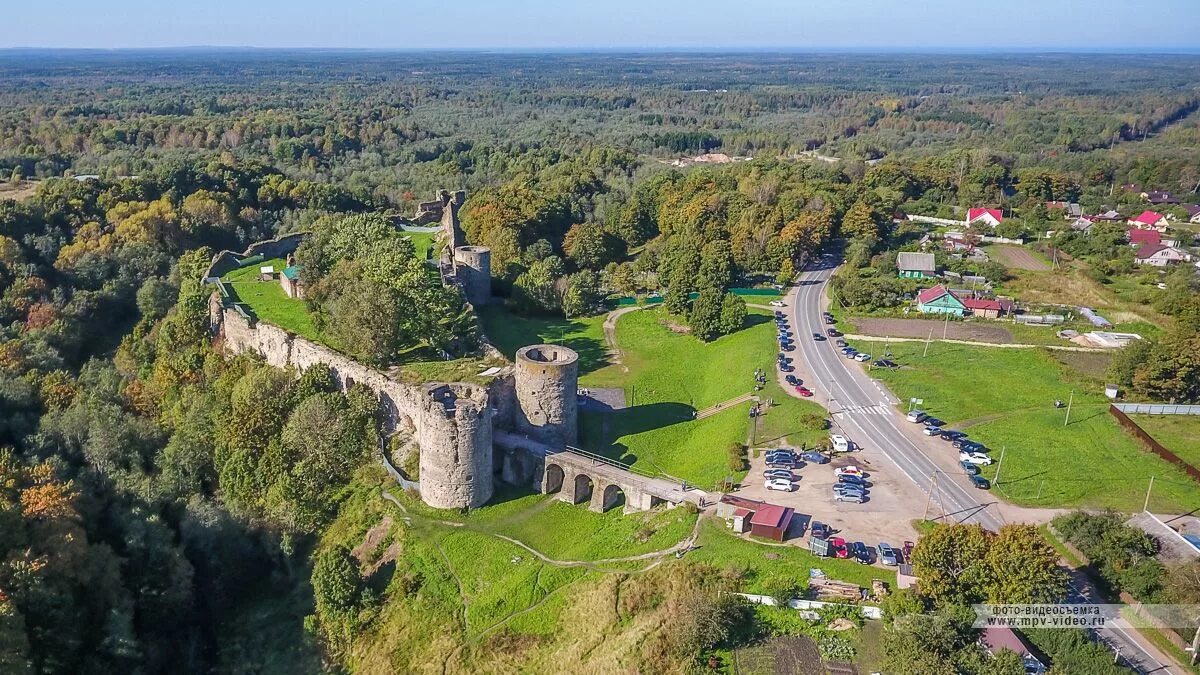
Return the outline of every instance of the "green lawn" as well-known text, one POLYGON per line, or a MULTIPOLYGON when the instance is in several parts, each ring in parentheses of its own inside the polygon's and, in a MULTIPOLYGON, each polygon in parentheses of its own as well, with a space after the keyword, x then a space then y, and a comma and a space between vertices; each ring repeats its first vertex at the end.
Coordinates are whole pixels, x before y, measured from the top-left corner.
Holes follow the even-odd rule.
POLYGON ((259 268, 263 266, 273 266, 278 274, 286 267, 286 261, 282 257, 248 265, 229 272, 223 279, 236 295, 236 300, 246 305, 259 320, 279 327, 306 338, 338 349, 338 342, 335 338, 317 329, 303 300, 290 298, 284 293, 278 280, 259 281, 259 268))
POLYGON ((716 565, 745 571, 744 592, 759 593, 764 590, 764 582, 774 577, 790 578, 803 585, 807 583, 810 568, 822 569, 829 578, 855 583, 869 589, 873 579, 880 579, 895 589, 895 571, 872 566, 866 566, 850 560, 818 557, 799 546, 782 546, 759 543, 736 536, 726 529, 723 521, 710 517, 702 523, 696 550, 687 554, 685 559, 695 562, 706 562, 716 565))
MULTIPOLYGON (((1001 479, 995 490, 1009 500, 1022 505, 1071 508, 1080 507, 1140 510, 1151 475, 1156 477, 1153 508, 1169 511, 1186 511, 1200 506, 1200 486, 1169 464, 1141 448, 1107 413, 1107 403, 1102 394, 1102 372, 1092 377, 1040 350, 991 348, 934 342, 925 358, 922 343, 898 343, 891 346, 896 360, 905 366, 893 371, 874 370, 903 401, 913 397, 924 399, 923 408, 989 446, 996 460, 1006 447, 1001 479), (1075 391, 1070 424, 1064 426, 1066 410, 1053 408, 1054 399, 1068 400, 1075 391)), ((984 475, 995 476, 996 466, 984 468, 984 475)))
POLYGON ((1166 415, 1131 415, 1132 419, 1156 440, 1182 459, 1196 467, 1200 467, 1200 416, 1166 415))
POLYGON ((434 245, 441 232, 409 232, 404 235, 413 242, 417 259, 424 260, 427 258, 428 252, 434 245))
POLYGON ((580 374, 586 374, 609 365, 606 351, 602 327, 604 316, 569 319, 558 317, 540 317, 532 318, 515 315, 498 305, 490 305, 482 308, 478 313, 489 342, 508 358, 513 359, 518 349, 531 344, 552 343, 567 346, 580 354, 580 374))

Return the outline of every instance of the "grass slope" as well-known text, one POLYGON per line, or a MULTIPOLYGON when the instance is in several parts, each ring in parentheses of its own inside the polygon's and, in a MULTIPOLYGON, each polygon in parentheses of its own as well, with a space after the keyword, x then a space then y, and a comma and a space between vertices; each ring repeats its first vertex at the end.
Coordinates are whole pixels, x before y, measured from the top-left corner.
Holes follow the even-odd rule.
POLYGON ((1132 415, 1132 419, 1156 440, 1162 444, 1182 459, 1196 467, 1200 467, 1200 416, 1142 415, 1132 415))
POLYGON ((286 267, 286 262, 282 257, 253 264, 229 272, 223 279, 235 293, 238 301, 248 306, 260 321, 274 325, 311 340, 339 349, 336 338, 318 330, 303 300, 290 298, 285 294, 278 280, 260 281, 258 277, 260 266, 273 266, 278 273, 286 267))
MULTIPOLYGON (((903 401, 913 397, 925 399, 922 407, 992 448, 992 456, 998 459, 1002 448, 1007 448, 1000 483, 995 489, 1011 501, 1026 506, 1111 508, 1140 511, 1150 477, 1156 476, 1154 508, 1170 511, 1185 511, 1200 506, 1200 487, 1172 466, 1143 449, 1115 423, 1107 411, 1101 382, 1039 350, 1021 350, 934 343, 925 358, 921 343, 892 344, 895 359, 906 366, 893 371, 874 371, 903 401), (1053 408, 1054 399, 1068 400, 1074 390, 1074 401, 1070 424, 1064 427, 1065 411, 1053 408)), ((984 468, 984 475, 995 476, 996 466, 984 468)))

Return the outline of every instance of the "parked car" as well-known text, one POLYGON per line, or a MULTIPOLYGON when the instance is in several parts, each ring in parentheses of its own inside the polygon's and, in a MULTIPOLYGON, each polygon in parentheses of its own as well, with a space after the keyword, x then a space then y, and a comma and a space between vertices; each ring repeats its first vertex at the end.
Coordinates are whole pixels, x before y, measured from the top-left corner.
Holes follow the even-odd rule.
POLYGON ((864 488, 869 486, 865 478, 853 475, 843 475, 838 477, 838 481, 841 483, 856 486, 864 487, 864 488))
POLYGON ((989 465, 993 463, 993 460, 987 455, 980 453, 974 453, 960 452, 959 457, 960 461, 964 461, 979 465, 989 465))
POLYGON ((814 332, 812 335, 813 339, 818 342, 826 340, 825 336, 821 335, 820 333, 814 332))
POLYGON ((899 564, 895 549, 885 542, 880 542, 878 545, 879 557, 880 561, 885 565, 891 566, 895 566, 899 564))
POLYGON ((866 497, 864 494, 852 493, 840 493, 835 495, 835 502, 862 503, 866 501, 866 497))
POLYGON ((870 565, 873 561, 872 549, 862 542, 854 542, 851 546, 853 552, 853 556, 856 561, 862 564, 870 565))
POLYGON ((952 442, 966 437, 968 435, 964 432, 952 430, 943 430, 940 436, 942 440, 952 442))
POLYGON ((912 410, 907 413, 906 420, 913 423, 921 423, 929 416, 924 411, 918 410, 912 410))
POLYGON ((829 526, 819 521, 811 521, 809 528, 809 536, 823 539, 828 538, 831 533, 829 526))
POLYGON ((968 476, 972 476, 980 474, 980 469, 976 465, 971 463, 967 461, 960 461, 959 464, 964 471, 968 476))
POLYGON ((936 436, 941 433, 940 429, 935 426, 924 426, 923 433, 928 436, 936 436))
POLYGON ((834 328, 826 328, 826 334, 830 337, 842 337, 843 333, 834 328))
POLYGON ((868 491, 867 489, 861 486, 850 485, 843 483, 836 483, 830 487, 834 495, 845 495, 864 496, 868 491))
POLYGON ((871 359, 871 355, 867 353, 859 353, 854 356, 855 360, 859 362, 866 362, 871 359))
POLYGON ((983 489, 985 490, 990 489, 990 483, 987 478, 979 475, 968 476, 973 485, 978 489, 983 489))
POLYGON ((831 448, 837 452, 848 452, 852 449, 852 445, 847 438, 839 434, 832 434, 830 437, 831 448))
POLYGON ((857 350, 850 348, 849 351, 843 351, 845 358, 853 360, 858 356, 857 350))
POLYGON ((802 397, 808 398, 813 396, 813 392, 807 388, 802 386, 795 387, 795 391, 802 397))
POLYGON ((875 367, 890 368, 894 368, 898 365, 893 361, 885 359, 874 361, 873 366, 875 367))
POLYGON ((987 452, 987 448, 981 443, 967 439, 960 439, 952 444, 961 451, 972 452, 987 452))
POLYGON ((790 449, 784 448, 772 450, 765 453, 765 457, 769 459, 774 458, 784 457, 795 460, 796 453, 790 449))
POLYGON ((770 479, 765 481, 764 485, 767 490, 784 491, 789 492, 794 489, 794 485, 792 481, 784 479, 770 479))
POLYGON ((929 416, 923 421, 927 426, 942 427, 945 423, 941 420, 937 418, 929 416))
POLYGON ((854 476, 865 477, 865 472, 860 467, 853 465, 841 467, 834 469, 834 474, 836 477, 847 476, 854 476))
POLYGON ((773 315, 778 319, 785 319, 786 317, 785 313, 781 311, 776 310, 773 315))
POLYGON ((786 363, 781 363, 779 367, 781 371, 787 373, 794 372, 795 368, 791 365, 786 363))
POLYGON ((825 464, 830 462, 830 458, 822 453, 814 451, 809 451, 801 454, 801 459, 807 462, 820 465, 825 464))
POLYGON ((778 479, 792 481, 796 478, 791 471, 784 469, 768 469, 763 472, 764 479, 770 479, 768 480, 778 479))
POLYGON ((795 386, 799 386, 801 382, 800 379, 793 375, 787 375, 784 380, 790 385, 795 386))
POLYGON ((790 343, 785 345, 781 345, 780 347, 782 351, 789 352, 794 351, 795 347, 791 344, 790 343))
POLYGON ((826 324, 834 324, 836 323, 836 319, 834 317, 830 316, 826 316, 825 315, 824 320, 826 324))
POLYGON ((769 302, 769 306, 776 307, 786 307, 786 303, 781 300, 773 300, 769 302))
POLYGON ((781 456, 781 457, 770 458, 766 459, 765 464, 768 468, 777 469, 789 469, 796 468, 796 462, 790 458, 781 456))
POLYGON ((791 339, 793 336, 789 329, 783 328, 785 329, 780 329, 779 333, 781 338, 791 339))
POLYGON ((840 558, 845 559, 850 555, 846 541, 840 537, 834 537, 829 539, 830 548, 836 558, 840 558))

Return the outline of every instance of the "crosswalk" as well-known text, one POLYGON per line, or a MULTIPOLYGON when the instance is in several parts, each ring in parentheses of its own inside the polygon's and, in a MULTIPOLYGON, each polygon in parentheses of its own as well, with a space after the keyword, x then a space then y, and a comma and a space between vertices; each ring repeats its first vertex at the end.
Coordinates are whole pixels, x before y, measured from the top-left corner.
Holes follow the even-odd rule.
POLYGON ((846 406, 841 408, 836 412, 839 414, 855 414, 883 416, 891 414, 891 409, 883 405, 871 405, 867 406, 861 405, 856 406, 846 406))

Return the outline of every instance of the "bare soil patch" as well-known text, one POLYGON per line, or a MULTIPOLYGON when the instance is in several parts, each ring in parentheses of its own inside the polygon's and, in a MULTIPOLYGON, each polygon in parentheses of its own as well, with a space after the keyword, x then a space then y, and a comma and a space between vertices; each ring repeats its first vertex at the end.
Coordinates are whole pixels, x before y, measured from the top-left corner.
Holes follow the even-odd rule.
POLYGON ((934 339, 943 338, 1001 344, 1014 344, 1013 335, 1004 327, 979 321, 965 322, 950 322, 916 319, 852 317, 849 321, 856 326, 858 334, 885 337, 927 338, 932 330, 934 339))
POLYGON ((1048 265, 1031 251, 1019 246, 997 245, 988 248, 988 252, 999 262, 1007 267, 1033 271, 1045 271, 1051 269, 1048 265))
POLYGON ((38 184, 32 181, 25 181, 15 185, 10 183, 0 183, 0 200, 12 199, 18 201, 23 201, 33 196, 36 192, 38 184))

